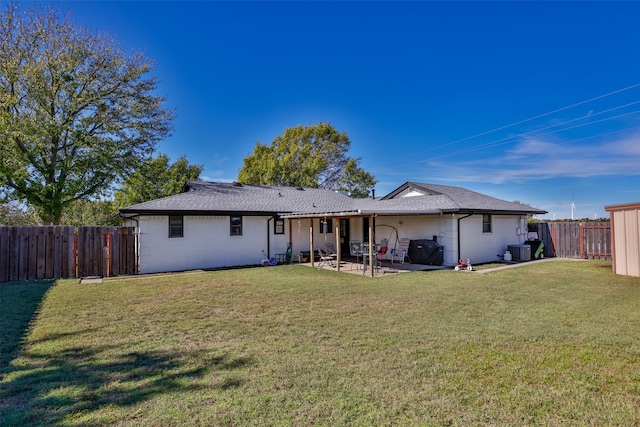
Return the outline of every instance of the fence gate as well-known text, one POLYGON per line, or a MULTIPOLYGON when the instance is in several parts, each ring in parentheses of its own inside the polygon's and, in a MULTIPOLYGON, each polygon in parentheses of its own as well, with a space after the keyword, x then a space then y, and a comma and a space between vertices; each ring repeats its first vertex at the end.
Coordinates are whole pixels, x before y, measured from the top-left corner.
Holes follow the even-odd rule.
POLYGON ((137 235, 135 227, 78 227, 76 234, 73 226, 2 227, 0 229, 0 282, 51 279, 96 276, 137 274, 137 235))
POLYGON ((581 258, 586 259, 611 259, 612 255, 612 251, 611 228, 610 223, 581 223, 580 228, 580 250, 581 258))
POLYGON ((611 237, 610 223, 606 222, 577 222, 529 223, 529 231, 534 231, 538 232, 539 237, 544 243, 545 247, 544 251, 545 257, 555 256, 564 258, 583 259, 611 259, 612 246, 611 237))
POLYGON ((77 232, 77 277, 98 276, 105 276, 135 274, 137 270, 136 255, 136 235, 134 227, 88 227, 80 226, 77 232))

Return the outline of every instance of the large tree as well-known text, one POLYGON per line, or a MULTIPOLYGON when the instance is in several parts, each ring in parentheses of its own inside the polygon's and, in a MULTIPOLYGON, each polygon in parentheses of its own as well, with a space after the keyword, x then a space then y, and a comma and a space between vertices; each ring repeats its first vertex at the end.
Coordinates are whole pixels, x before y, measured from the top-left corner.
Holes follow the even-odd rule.
POLYGON ((141 166, 129 178, 125 180, 120 190, 116 192, 115 199, 116 204, 119 208, 159 198, 173 195, 179 193, 187 180, 197 180, 204 166, 200 165, 190 165, 185 157, 181 156, 175 163, 170 164, 167 155, 163 154, 153 159, 150 159, 141 166))
POLYGON ((252 154, 246 157, 238 176, 238 182, 252 184, 291 186, 302 186, 347 191, 354 197, 366 197, 376 183, 375 177, 358 166, 358 160, 347 156, 350 146, 350 140, 345 132, 339 132, 329 123, 320 122, 316 125, 300 126, 286 129, 282 136, 278 135, 269 145, 257 143, 252 154))
POLYGON ((157 142, 170 133, 173 112, 163 108, 164 99, 154 95, 158 80, 148 75, 152 65, 143 55, 126 53, 109 37, 72 24, 69 18, 63 18, 53 9, 34 9, 21 14, 15 5, 9 4, 4 12, 0 12, 0 140, 0 191, 33 207, 43 222, 58 224, 65 206, 75 201, 102 194, 151 155, 157 142))

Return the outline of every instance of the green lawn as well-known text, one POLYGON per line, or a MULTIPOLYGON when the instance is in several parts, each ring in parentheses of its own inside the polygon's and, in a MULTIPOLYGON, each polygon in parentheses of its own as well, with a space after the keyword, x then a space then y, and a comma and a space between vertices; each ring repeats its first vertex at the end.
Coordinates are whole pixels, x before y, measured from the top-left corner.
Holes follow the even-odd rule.
POLYGON ((1 426, 48 425, 77 426, 93 425, 152 426, 191 425, 281 425, 435 425, 640 425, 640 279, 613 275, 609 263, 556 261, 485 273, 442 271, 405 273, 375 279, 300 266, 221 271, 108 281, 102 284, 81 285, 75 280, 48 284, 1 284, 2 313, 26 300, 42 299, 41 305, 24 307, 33 322, 23 322, 26 335, 2 332, 3 345, 11 355, 2 361, 1 426))

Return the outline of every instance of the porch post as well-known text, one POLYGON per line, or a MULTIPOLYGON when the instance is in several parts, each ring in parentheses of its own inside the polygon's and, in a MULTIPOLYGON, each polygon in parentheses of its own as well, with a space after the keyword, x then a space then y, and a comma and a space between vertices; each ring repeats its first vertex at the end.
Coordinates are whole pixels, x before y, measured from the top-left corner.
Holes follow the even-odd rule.
POLYGON ((311 266, 314 266, 315 259, 314 254, 314 241, 313 234, 314 236, 313 229, 313 218, 309 218, 310 224, 309 230, 310 236, 310 252, 311 266))
POLYGON ((374 256, 375 244, 373 240, 374 238, 374 217, 372 214, 370 217, 368 234, 369 244, 369 266, 371 277, 374 277, 374 263, 375 265, 374 256))
POLYGON ((341 257, 340 233, 340 220, 339 218, 335 218, 333 219, 337 219, 336 224, 335 232, 336 242, 337 267, 337 271, 340 271, 341 257))

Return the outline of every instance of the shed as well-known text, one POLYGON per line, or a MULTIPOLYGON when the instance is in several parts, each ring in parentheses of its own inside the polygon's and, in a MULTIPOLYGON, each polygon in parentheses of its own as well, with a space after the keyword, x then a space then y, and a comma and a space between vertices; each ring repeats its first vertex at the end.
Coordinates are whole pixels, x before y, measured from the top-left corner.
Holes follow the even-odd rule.
POLYGON ((635 203, 623 204, 605 206, 605 210, 610 213, 613 246, 612 259, 613 272, 617 274, 640 277, 640 202, 635 203))

